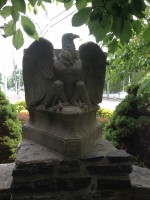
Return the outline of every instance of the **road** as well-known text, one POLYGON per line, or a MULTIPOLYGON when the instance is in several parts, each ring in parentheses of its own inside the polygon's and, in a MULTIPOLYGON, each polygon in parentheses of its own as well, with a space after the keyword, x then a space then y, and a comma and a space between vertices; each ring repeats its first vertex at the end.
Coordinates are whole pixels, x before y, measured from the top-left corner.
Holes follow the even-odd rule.
POLYGON ((116 106, 123 100, 115 99, 109 99, 103 98, 102 103, 99 104, 101 108, 106 108, 111 110, 115 110, 116 106))

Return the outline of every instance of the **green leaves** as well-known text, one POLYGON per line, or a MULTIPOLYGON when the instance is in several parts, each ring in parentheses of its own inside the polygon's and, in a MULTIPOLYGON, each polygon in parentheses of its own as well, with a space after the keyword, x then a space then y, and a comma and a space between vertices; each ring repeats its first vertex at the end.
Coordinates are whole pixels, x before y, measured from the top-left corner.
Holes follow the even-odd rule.
POLYGON ((0 11, 0 15, 4 18, 6 19, 6 17, 10 16, 11 12, 11 8, 13 7, 10 6, 6 6, 0 11))
POLYGON ((5 25, 4 30, 6 36, 10 36, 14 34, 16 30, 16 23, 12 20, 8 22, 9 23, 5 25))
POLYGON ((26 5, 24 0, 12 0, 13 7, 17 10, 23 13, 26 13, 26 5))
POLYGON ((141 18, 143 18, 144 17, 142 12, 145 11, 146 5, 144 1, 145 0, 132 0, 130 6, 130 7, 132 14, 133 14, 138 17, 141 18))
POLYGON ((124 43, 128 43, 132 35, 132 27, 130 21, 122 18, 120 17, 121 18, 116 18, 116 16, 113 20, 112 29, 113 33, 117 36, 116 37, 120 38, 121 42, 124 43))
POLYGON ((138 20, 133 20, 132 24, 133 26, 134 31, 138 34, 141 32, 142 26, 140 21, 138 20))
POLYGON ((78 10, 79 10, 86 7, 87 3, 87 1, 85 0, 76 0, 76 6, 78 10))
POLYGON ((20 16, 19 12, 12 7, 11 11, 11 15, 14 21, 17 22, 19 20, 19 16, 20 16))
POLYGON ((0 0, 0 9, 6 4, 7 0, 0 0))
POLYGON ((22 47, 24 43, 24 40, 23 35, 20 29, 18 29, 15 33, 13 37, 13 44, 16 49, 18 49, 22 47))
POLYGON ((123 28, 124 24, 123 26, 124 21, 123 18, 119 17, 118 19, 118 17, 114 17, 113 19, 112 30, 114 34, 118 37, 120 37, 122 33, 123 29, 123 28))
POLYGON ((37 1, 38 0, 29 0, 30 4, 34 7, 37 1))
POLYGON ((27 17, 25 16, 21 16, 21 23, 25 32, 30 36, 33 36, 35 32, 35 26, 31 20, 27 17))
POLYGON ((101 0, 92 0, 92 7, 94 8, 98 7, 102 7, 104 2, 101 0))
POLYGON ((128 43, 132 35, 131 24, 129 20, 124 20, 124 23, 123 30, 121 34, 120 39, 123 44, 126 43, 128 43))
POLYGON ((143 33, 144 40, 147 42, 150 42, 150 24, 148 27, 143 33))
POLYGON ((118 46, 118 43, 116 39, 113 39, 111 43, 110 43, 108 47, 109 47, 109 53, 113 53, 117 50, 118 46))
POLYGON ((68 10, 73 6, 73 4, 74 0, 70 0, 69 2, 65 3, 64 4, 64 5, 67 11, 68 10))
POLYGON ((80 26, 88 22, 92 11, 92 8, 91 7, 87 7, 82 9, 81 9, 73 16, 72 21, 72 25, 76 27, 80 26))
POLYGON ((106 32, 109 32, 111 29, 112 23, 112 19, 110 15, 106 12, 104 12, 102 18, 101 22, 99 19, 100 23, 100 26, 104 29, 105 29, 106 32))

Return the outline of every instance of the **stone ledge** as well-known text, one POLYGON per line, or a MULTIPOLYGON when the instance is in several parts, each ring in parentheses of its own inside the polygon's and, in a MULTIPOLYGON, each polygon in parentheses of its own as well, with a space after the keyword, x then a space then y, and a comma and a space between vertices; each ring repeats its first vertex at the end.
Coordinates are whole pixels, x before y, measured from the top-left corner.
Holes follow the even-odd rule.
POLYGON ((122 165, 120 164, 117 164, 113 165, 106 165, 92 166, 88 166, 87 168, 90 173, 90 174, 95 175, 114 175, 112 176, 120 175, 124 175, 128 174, 127 175, 132 172, 132 166, 130 164, 126 164, 122 165))
POLYGON ((112 151, 107 153, 106 158, 111 162, 119 162, 117 163, 122 162, 130 161, 132 157, 130 154, 126 153, 126 151, 122 150, 114 150, 112 151))
POLYGON ((15 166, 15 164, 13 163, 9 163, 7 164, 0 164, 0 200, 9 200, 10 198, 10 189, 12 181, 12 172, 15 166))
POLYGON ((131 174, 130 173, 130 177, 132 188, 131 187, 132 193, 132 199, 135 200, 149 200, 150 198, 150 169, 144 168, 139 167, 134 165, 133 168, 133 170, 131 174))

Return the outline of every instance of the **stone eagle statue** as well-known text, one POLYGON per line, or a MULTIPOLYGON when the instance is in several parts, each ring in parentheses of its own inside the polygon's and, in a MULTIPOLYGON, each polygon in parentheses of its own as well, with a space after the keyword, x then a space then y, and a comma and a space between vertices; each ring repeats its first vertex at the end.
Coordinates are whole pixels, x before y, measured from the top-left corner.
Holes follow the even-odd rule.
POLYGON ((40 105, 45 105, 46 108, 58 106, 59 108, 63 108, 63 106, 71 105, 80 106, 85 106, 89 107, 93 105, 96 105, 102 101, 102 94, 104 85, 106 66, 106 56, 97 44, 90 42, 84 44, 79 47, 78 56, 76 49, 75 51, 74 39, 80 37, 76 35, 71 33, 63 34, 62 41, 62 48, 60 52, 56 58, 54 51, 53 44, 44 38, 40 38, 39 41, 34 41, 25 51, 23 59, 23 75, 25 91, 25 97, 27 106, 32 107, 36 107, 40 105))

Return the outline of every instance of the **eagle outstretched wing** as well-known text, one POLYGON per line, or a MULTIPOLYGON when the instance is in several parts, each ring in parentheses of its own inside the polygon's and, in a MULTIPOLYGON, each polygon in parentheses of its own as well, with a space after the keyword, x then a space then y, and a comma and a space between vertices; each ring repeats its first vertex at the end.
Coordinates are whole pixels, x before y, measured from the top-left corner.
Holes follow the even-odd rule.
POLYGON ((43 38, 40 38, 39 41, 35 41, 25 50, 23 60, 23 75, 25 91, 25 97, 27 106, 34 106, 38 105, 44 100, 46 96, 48 91, 53 87, 54 79, 54 69, 53 71, 54 65, 54 54, 53 47, 52 43, 47 40, 43 38))
POLYGON ((79 55, 81 60, 83 72, 83 80, 86 86, 86 87, 90 102, 94 105, 95 105, 101 102, 102 100, 102 96, 105 78, 106 64, 106 56, 99 46, 96 44, 92 42, 89 42, 84 44, 79 47, 79 55))

